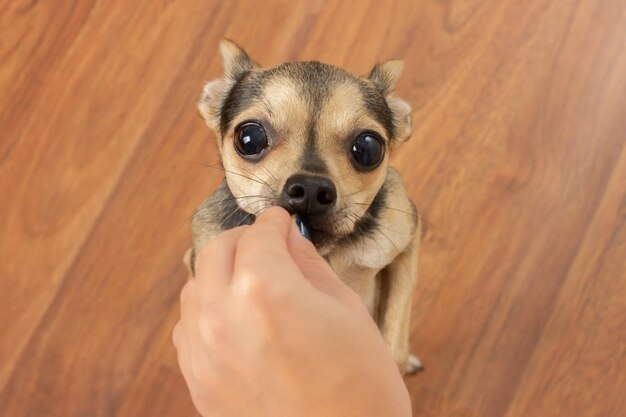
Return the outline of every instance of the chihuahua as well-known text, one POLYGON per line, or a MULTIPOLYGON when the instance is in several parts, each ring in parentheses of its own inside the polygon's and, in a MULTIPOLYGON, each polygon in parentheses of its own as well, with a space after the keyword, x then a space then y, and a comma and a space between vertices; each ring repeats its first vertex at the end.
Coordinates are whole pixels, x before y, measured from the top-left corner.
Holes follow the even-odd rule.
POLYGON ((412 297, 416 286, 420 222, 416 209, 407 196, 399 174, 389 166, 390 153, 411 135, 411 107, 392 93, 403 67, 403 61, 389 61, 375 65, 367 77, 355 76, 337 67, 314 61, 285 63, 272 68, 260 68, 241 47, 224 39, 219 46, 225 66, 223 78, 206 83, 198 103, 198 108, 207 125, 215 132, 225 177, 218 189, 202 203, 193 216, 192 227, 194 245, 185 262, 192 268, 195 251, 222 231, 254 222, 256 215, 272 205, 281 206, 294 215, 300 227, 344 283, 358 293, 370 312, 401 371, 411 373, 421 368, 420 360, 409 354, 409 325, 412 297))

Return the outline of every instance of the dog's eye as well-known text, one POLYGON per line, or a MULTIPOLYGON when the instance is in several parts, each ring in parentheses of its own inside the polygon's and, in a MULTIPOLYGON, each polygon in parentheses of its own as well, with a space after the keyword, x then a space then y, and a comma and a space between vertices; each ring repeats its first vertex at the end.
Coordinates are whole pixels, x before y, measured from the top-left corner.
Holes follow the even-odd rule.
POLYGON ((269 146, 269 145, 266 133, 262 126, 255 122, 249 122, 237 127, 235 134, 235 147, 239 154, 245 157, 248 157, 258 155, 269 146))
POLYGON ((352 158, 357 168, 364 171, 372 170, 380 165, 384 156, 384 145, 381 139, 372 133, 363 133, 355 139, 350 150, 352 158))

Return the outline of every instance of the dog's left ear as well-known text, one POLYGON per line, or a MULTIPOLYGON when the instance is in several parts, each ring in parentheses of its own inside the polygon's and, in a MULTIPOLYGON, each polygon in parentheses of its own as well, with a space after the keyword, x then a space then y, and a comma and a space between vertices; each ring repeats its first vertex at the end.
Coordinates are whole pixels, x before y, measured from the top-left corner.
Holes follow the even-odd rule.
POLYGON ((198 110, 208 126, 218 133, 220 128, 221 107, 228 94, 234 85, 248 72, 259 66, 251 60, 246 51, 234 42, 224 38, 220 43, 219 47, 223 62, 224 72, 224 77, 208 82, 205 86, 198 102, 198 110))
POLYGON ((395 141, 402 142, 409 138, 412 130, 411 117, 411 108, 409 104, 403 100, 392 95, 392 93, 404 67, 404 62, 400 60, 391 60, 375 65, 371 71, 368 78, 384 95, 388 105, 392 112, 395 131, 395 141))

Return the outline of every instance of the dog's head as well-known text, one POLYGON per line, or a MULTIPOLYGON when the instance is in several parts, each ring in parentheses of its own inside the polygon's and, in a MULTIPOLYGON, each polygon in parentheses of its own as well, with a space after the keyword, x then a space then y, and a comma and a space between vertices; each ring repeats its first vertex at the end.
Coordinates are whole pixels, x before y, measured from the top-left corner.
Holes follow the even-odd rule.
POLYGON ((367 217, 368 212, 386 178, 390 151, 411 134, 411 110, 408 104, 391 94, 403 66, 402 61, 389 61, 375 66, 367 77, 354 76, 339 68, 317 62, 292 62, 265 69, 253 62, 244 50, 232 42, 224 40, 220 45, 225 71, 224 77, 206 84, 198 104, 199 110, 208 125, 215 131, 228 186, 241 209, 256 215, 271 205, 279 205, 301 216, 308 224, 313 242, 322 254, 327 253, 334 244, 352 234, 367 217))

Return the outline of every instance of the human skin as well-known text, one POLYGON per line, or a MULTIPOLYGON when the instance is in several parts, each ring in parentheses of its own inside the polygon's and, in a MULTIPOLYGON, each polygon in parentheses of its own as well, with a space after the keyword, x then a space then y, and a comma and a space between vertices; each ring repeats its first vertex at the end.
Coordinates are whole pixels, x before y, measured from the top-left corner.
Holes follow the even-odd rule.
POLYGON ((277 416, 281 415, 298 417, 411 416, 410 398, 399 371, 376 326, 358 295, 342 283, 326 262, 318 255, 313 245, 301 236, 287 212, 279 207, 272 207, 259 216, 254 224, 226 231, 207 244, 196 256, 196 276, 185 285, 181 293, 181 318, 174 329, 173 338, 178 354, 178 361, 195 406, 204 417, 277 416))

